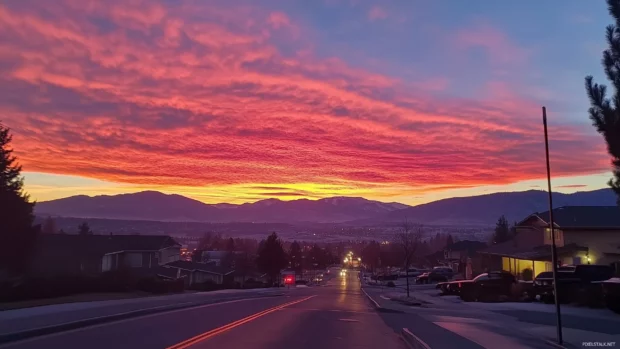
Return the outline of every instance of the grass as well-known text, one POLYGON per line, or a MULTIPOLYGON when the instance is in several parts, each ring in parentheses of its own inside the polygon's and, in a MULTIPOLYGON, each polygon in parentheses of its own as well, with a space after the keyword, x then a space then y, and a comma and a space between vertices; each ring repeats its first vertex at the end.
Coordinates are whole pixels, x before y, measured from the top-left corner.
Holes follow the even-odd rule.
POLYGON ((123 293, 119 292, 120 293, 86 293, 54 298, 39 299, 19 301, 14 302, 0 303, 0 311, 10 310, 34 307, 49 305, 70 303, 99 301, 110 300, 115 300, 137 298, 152 296, 152 294, 144 292, 127 292, 123 293))

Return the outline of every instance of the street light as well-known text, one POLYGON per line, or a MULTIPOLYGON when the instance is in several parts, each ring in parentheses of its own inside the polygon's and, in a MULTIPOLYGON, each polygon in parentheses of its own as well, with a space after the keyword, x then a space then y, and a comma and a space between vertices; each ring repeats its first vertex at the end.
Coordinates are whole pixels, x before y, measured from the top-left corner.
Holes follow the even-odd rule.
POLYGON ((356 258, 358 259, 358 262, 361 262, 361 257, 356 258))
POLYGON ((347 263, 348 261, 348 260, 346 257, 344 260, 344 263, 347 263))

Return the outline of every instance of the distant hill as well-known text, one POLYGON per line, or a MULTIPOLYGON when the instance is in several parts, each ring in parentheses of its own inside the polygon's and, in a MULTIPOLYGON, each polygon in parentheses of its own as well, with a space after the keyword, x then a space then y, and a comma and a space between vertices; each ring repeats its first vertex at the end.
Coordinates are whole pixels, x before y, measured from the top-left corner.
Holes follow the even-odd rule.
MULTIPOLYGON (((529 191, 498 193, 477 196, 445 199, 396 211, 368 220, 368 222, 397 222, 405 219, 431 225, 464 225, 481 226, 494 224, 501 215, 505 215, 509 222, 520 221, 532 213, 547 211, 549 208, 547 192, 534 190, 529 191)), ((588 192, 578 192, 570 194, 554 193, 553 198, 554 207, 569 206, 611 206, 616 205, 616 197, 612 190, 606 188, 588 192)))
MULTIPOLYGON (((37 203, 34 211, 40 216, 48 215, 68 217, 181 222, 203 222, 222 223, 226 222, 287 223, 309 222, 318 223, 337 223, 350 222, 356 224, 376 224, 398 222, 405 219, 431 225, 455 225, 488 226, 493 225, 501 214, 505 215, 510 222, 521 220, 531 213, 546 211, 548 207, 547 192, 533 191, 499 193, 477 196, 445 199, 412 207, 398 203, 387 203, 352 197, 335 197, 316 200, 303 199, 290 201, 271 199, 238 205, 228 204, 220 204, 210 205, 178 195, 168 195, 153 191, 112 196, 76 196, 63 199, 37 203)), ((594 191, 569 194, 555 193, 553 198, 555 207, 576 205, 607 206, 616 204, 616 197, 609 188, 594 191)))
POLYGON ((209 205, 178 195, 168 195, 158 192, 149 191, 132 194, 126 194, 111 196, 78 196, 38 203, 35 207, 36 214, 40 216, 46 215, 85 218, 100 218, 134 220, 178 221, 197 222, 279 222, 283 223, 304 222, 343 222, 377 216, 409 206, 398 203, 387 203, 352 197, 335 197, 317 200, 304 199, 289 201, 270 199, 240 205, 224 204, 209 205))

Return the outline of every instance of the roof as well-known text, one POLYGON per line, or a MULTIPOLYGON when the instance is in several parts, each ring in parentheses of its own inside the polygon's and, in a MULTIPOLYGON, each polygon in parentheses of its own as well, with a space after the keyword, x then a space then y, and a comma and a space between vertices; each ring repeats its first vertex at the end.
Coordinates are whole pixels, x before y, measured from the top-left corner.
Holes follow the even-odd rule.
POLYGON ((179 260, 177 261, 171 262, 164 265, 164 267, 171 268, 176 268, 184 270, 193 271, 198 271, 210 273, 223 275, 227 275, 234 272, 233 269, 217 266, 210 264, 189 261, 179 260))
MULTIPOLYGON (((581 228, 608 229, 620 229, 620 208, 617 206, 563 206, 553 210, 554 223, 562 229, 581 228)), ((525 222, 528 218, 534 216, 539 218, 547 224, 549 224, 549 210, 541 213, 535 213, 529 216, 518 224, 520 225, 525 222)))
POLYGON ((465 240, 461 240, 463 241, 458 241, 452 244, 448 249, 452 251, 467 251, 474 252, 484 248, 488 245, 487 244, 483 242, 479 241, 465 240))
POLYGON ((110 253, 125 251, 157 251, 169 247, 181 245, 169 236, 161 235, 84 235, 62 234, 41 234, 38 239, 38 243, 41 248, 50 249, 61 249, 69 251, 80 251, 94 255, 102 255, 110 253))
MULTIPOLYGON (((544 245, 533 247, 517 247, 510 241, 508 241, 503 243, 494 245, 484 250, 478 251, 479 253, 484 254, 495 255, 526 260, 548 260, 551 256, 551 245, 544 245)), ((557 247, 556 251, 559 256, 566 253, 572 253, 576 251, 587 251, 587 248, 574 244, 568 244, 561 247, 557 247)))

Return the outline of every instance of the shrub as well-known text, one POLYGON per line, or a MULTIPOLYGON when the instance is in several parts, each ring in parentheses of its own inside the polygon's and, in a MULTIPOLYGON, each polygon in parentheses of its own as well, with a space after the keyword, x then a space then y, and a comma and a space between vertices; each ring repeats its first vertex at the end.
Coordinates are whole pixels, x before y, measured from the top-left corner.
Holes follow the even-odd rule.
POLYGON ((386 287, 395 287, 395 283, 393 281, 389 281, 386 285, 388 286, 386 287))
POLYGON ((137 282, 137 289, 146 292, 157 294, 174 293, 179 292, 183 292, 184 288, 184 282, 182 279, 174 280, 163 280, 152 277, 147 278, 143 278, 137 282))
POLYGON ((532 269, 527 268, 522 271, 522 277, 524 281, 532 281, 533 279, 533 273, 532 269))

